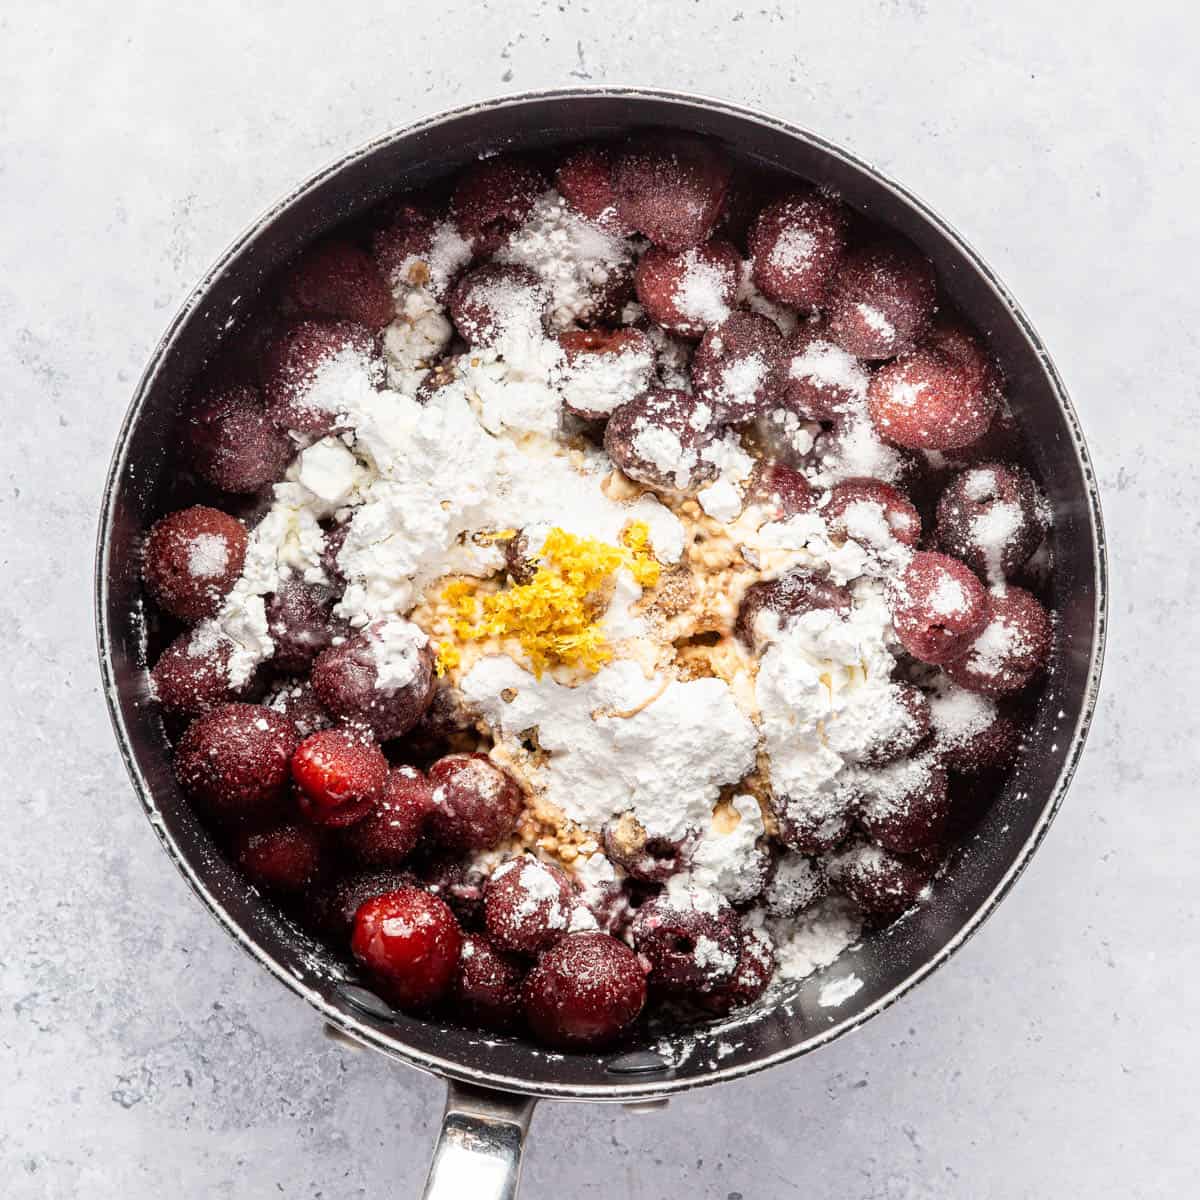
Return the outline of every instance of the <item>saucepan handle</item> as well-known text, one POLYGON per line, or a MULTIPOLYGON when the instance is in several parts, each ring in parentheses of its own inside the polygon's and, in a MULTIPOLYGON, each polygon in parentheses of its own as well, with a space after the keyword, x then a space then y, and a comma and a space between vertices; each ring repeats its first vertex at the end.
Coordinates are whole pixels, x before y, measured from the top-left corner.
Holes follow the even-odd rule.
POLYGON ((423 1200, 515 1200, 518 1190, 524 1141, 535 1103, 535 1098, 504 1093, 450 1081, 441 1130, 423 1194, 423 1200))

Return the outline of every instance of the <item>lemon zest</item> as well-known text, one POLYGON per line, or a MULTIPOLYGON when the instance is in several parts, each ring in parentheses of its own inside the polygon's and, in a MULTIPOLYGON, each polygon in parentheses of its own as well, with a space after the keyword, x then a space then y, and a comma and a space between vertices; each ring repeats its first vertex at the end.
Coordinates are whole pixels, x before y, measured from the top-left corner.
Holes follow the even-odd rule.
MULTIPOLYGON (((579 666, 594 674, 613 657, 601 621, 607 604, 607 589, 617 569, 625 568, 643 589, 656 585, 661 571, 650 547, 649 529, 644 522, 632 522, 622 531, 620 547, 596 539, 576 536, 556 527, 550 530, 541 549, 537 571, 530 581, 498 591, 480 592, 478 581, 459 579, 448 583, 442 593, 442 600, 452 611, 450 629, 460 641, 515 638, 528 658, 537 678, 553 666, 579 666)), ((439 647, 439 662, 455 665, 439 647)))

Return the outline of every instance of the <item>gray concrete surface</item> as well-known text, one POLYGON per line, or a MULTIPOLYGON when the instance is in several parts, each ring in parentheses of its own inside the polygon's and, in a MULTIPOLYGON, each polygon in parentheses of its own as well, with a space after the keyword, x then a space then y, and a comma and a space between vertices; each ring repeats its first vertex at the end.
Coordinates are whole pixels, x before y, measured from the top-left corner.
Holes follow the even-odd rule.
POLYGON ((95 511, 111 443, 138 371, 185 290, 250 216, 337 153, 395 124, 488 94, 566 83, 640 82, 708 93, 756 105, 824 133, 893 173, 963 228, 1017 294, 1053 349, 1083 417, 1104 488, 1114 561, 1114 627, 1103 702, 1084 767, 1046 846, 1013 896, 961 956, 904 1004, 812 1059, 643 1117, 595 1107, 545 1106, 536 1118, 525 1196, 710 1198, 1155 1197, 1193 1195, 1200 1166, 1197 910, 1196 595, 1200 348, 1197 121, 1189 5, 1112 3, 725 5, 709 0, 328 5, 89 3, 8 4, 0 16, 0 564, 0 743, 6 786, 0 847, 0 1191, 7 1197, 405 1197, 419 1190, 442 1094, 436 1081, 323 1042, 313 1013, 244 959, 186 892, 135 805, 115 751, 93 664, 90 577, 95 511))

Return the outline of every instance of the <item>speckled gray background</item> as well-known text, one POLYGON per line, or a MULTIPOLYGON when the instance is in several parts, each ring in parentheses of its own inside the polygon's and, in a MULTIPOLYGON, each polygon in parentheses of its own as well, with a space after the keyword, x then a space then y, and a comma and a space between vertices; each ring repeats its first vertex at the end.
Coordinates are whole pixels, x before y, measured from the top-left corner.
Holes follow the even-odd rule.
POLYGON ((1103 702, 1081 773, 1049 840, 1017 890, 965 952, 916 994, 855 1035, 807 1060, 646 1117, 595 1107, 544 1106, 535 1119, 525 1196, 714 1198, 1157 1197, 1193 1194, 1200 1169, 1197 907, 1196 591, 1200 349, 1197 117, 1189 5, 1102 3, 727 5, 712 0, 268 5, 212 0, 191 16, 151 0, 9 4, 0 17, 0 489, 0 743, 7 785, 0 853, 0 1191, 6 1197, 404 1197, 418 1192, 442 1096, 437 1081, 322 1041, 315 1015, 238 952, 186 891, 136 806, 114 748, 93 662, 90 571, 96 508, 109 450, 138 371, 184 292, 238 229, 295 181, 368 136, 446 107, 507 90, 580 82, 647 83, 742 100, 824 133, 895 174, 963 229, 1028 308, 1074 393, 1104 486, 1114 565, 1114 627, 1103 702))

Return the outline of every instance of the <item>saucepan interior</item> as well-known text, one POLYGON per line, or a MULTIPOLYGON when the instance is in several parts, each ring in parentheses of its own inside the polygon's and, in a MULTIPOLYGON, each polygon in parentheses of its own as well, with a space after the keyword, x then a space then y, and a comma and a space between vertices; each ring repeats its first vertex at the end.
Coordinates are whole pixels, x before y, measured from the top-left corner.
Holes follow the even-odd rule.
POLYGON ((97 604, 102 669, 119 742, 134 785, 168 853, 218 920, 257 960, 345 1032, 418 1067, 469 1082, 545 1096, 629 1100, 733 1078, 803 1053, 863 1023, 936 968, 978 927, 1028 861, 1059 805, 1082 747, 1098 684, 1105 595, 1104 555, 1097 495, 1078 423, 1046 353, 1011 298, 969 248, 925 206, 846 153, 785 124, 710 100, 623 90, 550 93, 510 98, 448 114, 380 139, 312 179, 253 226, 211 270, 177 317, 154 355, 122 428, 104 498, 97 568, 97 604), (769 1005, 712 1027, 645 1037, 641 1045, 606 1054, 562 1055, 438 1023, 371 1012, 372 1002, 356 990, 353 970, 310 939, 244 882, 217 850, 175 785, 164 729, 146 688, 145 630, 138 585, 140 534, 162 510, 176 469, 175 419, 189 382, 276 269, 314 236, 369 208, 391 192, 440 178, 480 155, 502 149, 542 149, 588 136, 616 136, 644 126, 688 129, 720 140, 737 158, 828 185, 867 215, 908 235, 934 262, 946 292, 989 339, 1008 376, 1011 400, 1054 509, 1052 595, 1062 646, 1040 704, 1028 753, 972 837, 957 849, 928 902, 889 930, 872 934, 835 964, 769 1005), (818 1003, 822 986, 852 971, 864 984, 837 1008, 818 1003))

